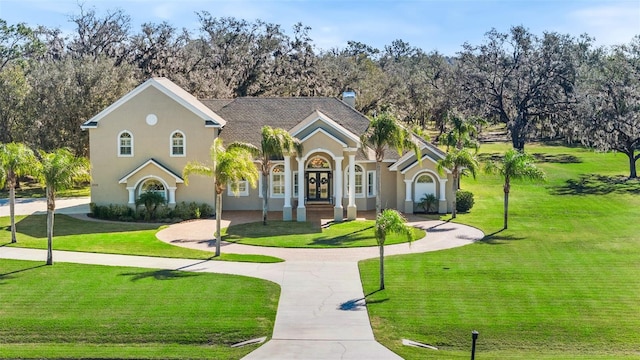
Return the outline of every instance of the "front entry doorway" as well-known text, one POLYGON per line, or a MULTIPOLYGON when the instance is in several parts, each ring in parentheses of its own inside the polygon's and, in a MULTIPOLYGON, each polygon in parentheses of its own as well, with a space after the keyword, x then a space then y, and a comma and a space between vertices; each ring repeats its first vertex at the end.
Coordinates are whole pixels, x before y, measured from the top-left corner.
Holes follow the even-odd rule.
POLYGON ((306 180, 307 184, 307 201, 312 201, 321 202, 330 201, 331 197, 331 183, 332 177, 330 171, 307 171, 305 175, 306 180))

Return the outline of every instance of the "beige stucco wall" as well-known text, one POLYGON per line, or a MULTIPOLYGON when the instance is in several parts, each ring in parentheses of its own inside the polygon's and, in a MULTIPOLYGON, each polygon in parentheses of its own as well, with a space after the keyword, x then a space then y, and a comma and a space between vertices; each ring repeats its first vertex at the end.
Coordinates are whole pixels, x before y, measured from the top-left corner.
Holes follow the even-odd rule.
MULTIPOLYGON (((114 203, 126 204, 128 200, 128 192, 125 184, 118 184, 119 180, 152 158, 180 176, 187 160, 209 161, 209 148, 217 133, 216 128, 205 128, 203 120, 155 88, 150 86, 114 110, 99 121, 97 128, 90 129, 90 156, 92 168, 92 202, 103 205, 114 203), (170 136, 177 129, 185 134, 186 157, 170 157, 170 136), (118 157, 119 135, 125 129, 133 135, 133 157, 118 157), (146 123, 147 114, 155 114, 158 119, 157 124, 151 126, 146 123)), ((213 185, 210 178, 195 175, 190 177, 189 187, 178 183, 176 193, 176 202, 204 202, 214 205, 213 185)), ((153 172, 170 184, 173 180, 171 176, 162 172, 153 172)), ((150 166, 134 176, 139 178, 152 174, 144 171, 157 171, 150 166)))
MULTIPOLYGON (((304 151, 304 156, 309 155, 308 160, 312 157, 316 149, 321 149, 326 152, 327 151, 336 156, 343 156, 343 146, 334 139, 326 134, 321 132, 318 132, 307 139, 302 143, 304 151)), ((327 157, 325 152, 325 154, 318 154, 324 157, 327 157)), ((347 161, 345 157, 344 163, 347 161)), ((334 164, 331 165, 335 168, 334 164)))
MULTIPOLYGON (((170 187, 176 186, 175 202, 204 202, 214 206, 213 182, 211 178, 195 175, 190 176, 188 185, 176 183, 174 177, 154 165, 148 165, 129 177, 126 184, 118 184, 119 180, 152 158, 180 177, 186 162, 192 160, 209 162, 209 148, 217 133, 217 128, 206 128, 202 119, 154 87, 149 87, 101 119, 96 128, 90 130, 90 154, 92 166, 92 202, 102 205, 128 202, 127 186, 139 185, 140 180, 150 176, 160 178, 170 187), (170 157, 170 135, 178 129, 185 135, 186 157, 170 157), (133 157, 118 157, 119 135, 124 129, 133 134, 133 157), (147 114, 155 114, 159 121, 153 126, 146 124, 147 114)), ((318 132, 306 138, 303 144, 305 151, 302 156, 307 160, 318 154, 329 160, 334 174, 332 196, 336 195, 336 180, 334 156, 342 157, 343 207, 348 207, 347 191, 344 187, 344 175, 348 166, 349 154, 353 154, 356 144, 323 121, 316 121, 307 130, 308 135, 320 127, 333 136, 318 132)), ((438 177, 434 162, 426 160, 421 165, 413 167, 404 174, 399 171, 389 171, 390 162, 384 162, 381 167, 382 196, 382 208, 395 208, 401 211, 406 211, 404 179, 414 179, 423 169, 429 169, 434 177, 438 177)), ((223 209, 228 210, 259 210, 263 206, 258 187, 249 189, 249 196, 228 196, 226 189, 223 197, 223 209)), ((367 193, 367 171, 375 170, 376 162, 357 162, 364 169, 364 197, 355 197, 356 205, 359 210, 375 210, 375 196, 369 197, 367 193)), ((447 211, 451 210, 453 190, 451 176, 447 174, 447 205, 443 204, 447 211)), ((282 210, 284 198, 269 198, 270 210, 282 210)), ((298 170, 297 161, 292 157, 291 166, 292 173, 298 170)), ((297 207, 297 198, 292 194, 291 206, 297 207)), ((436 182, 436 190, 439 198, 440 183, 436 182)), ((409 164, 415 159, 408 159, 405 163, 409 164)))
MULTIPOLYGON (((422 164, 415 163, 416 157, 412 155, 402 163, 398 168, 396 179, 397 187, 396 192, 398 208, 406 212, 410 212, 419 210, 413 200, 415 196, 415 182, 420 175, 425 173, 430 175, 435 181, 435 195, 440 200, 440 191, 442 184, 441 179, 447 179, 444 183, 446 200, 439 208, 439 212, 451 212, 453 200, 452 179, 452 175, 444 171, 441 175, 437 170, 437 165, 435 161, 428 158, 423 159, 422 164), (406 187, 405 180, 411 180, 411 202, 407 203, 405 200, 406 196, 406 187), (404 170, 404 175, 401 170, 408 166, 414 162, 413 166, 404 170)), ((422 154, 434 155, 425 150, 422 154)))

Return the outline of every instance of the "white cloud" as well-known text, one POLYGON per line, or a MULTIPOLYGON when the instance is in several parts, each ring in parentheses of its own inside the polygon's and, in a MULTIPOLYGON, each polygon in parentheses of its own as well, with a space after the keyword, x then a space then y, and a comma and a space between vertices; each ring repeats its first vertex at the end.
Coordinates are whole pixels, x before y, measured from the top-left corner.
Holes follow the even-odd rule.
POLYGON ((164 3, 164 4, 157 5, 153 7, 152 12, 154 16, 163 20, 168 20, 172 18, 175 11, 175 4, 168 3, 164 3))
POLYGON ((569 18, 575 26, 583 32, 595 37, 598 44, 605 45, 610 45, 623 43, 627 43, 631 40, 633 36, 640 34, 640 2, 634 1, 621 2, 623 3, 589 7, 573 11, 569 14, 569 18))

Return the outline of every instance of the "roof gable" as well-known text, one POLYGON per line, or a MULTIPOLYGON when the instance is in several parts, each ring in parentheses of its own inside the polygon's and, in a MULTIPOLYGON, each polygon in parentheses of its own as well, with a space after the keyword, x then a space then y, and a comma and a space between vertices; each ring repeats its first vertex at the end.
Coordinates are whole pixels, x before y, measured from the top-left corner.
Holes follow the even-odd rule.
MULTIPOLYGON (((357 147, 361 146, 360 138, 318 110, 316 110, 295 126, 288 131, 293 136, 297 136, 305 130, 314 125, 318 121, 323 122, 333 129, 334 129, 351 141, 355 142, 357 147)), ((328 134, 324 129, 323 132, 328 134)), ((335 135, 331 137, 336 138, 335 135)))
POLYGON ((152 165, 156 167, 164 172, 174 179, 178 183, 184 183, 184 180, 178 175, 163 165, 152 158, 148 160, 144 163, 120 179, 119 182, 121 184, 126 184, 129 178, 133 176, 143 169, 148 165, 152 165))
POLYGON ((226 121, 212 110, 201 102, 195 97, 177 85, 166 78, 151 78, 124 96, 84 123, 81 127, 83 129, 97 128, 99 121, 128 101, 135 97, 142 92, 150 87, 153 87, 169 97, 205 121, 205 127, 221 127, 225 125, 226 121))

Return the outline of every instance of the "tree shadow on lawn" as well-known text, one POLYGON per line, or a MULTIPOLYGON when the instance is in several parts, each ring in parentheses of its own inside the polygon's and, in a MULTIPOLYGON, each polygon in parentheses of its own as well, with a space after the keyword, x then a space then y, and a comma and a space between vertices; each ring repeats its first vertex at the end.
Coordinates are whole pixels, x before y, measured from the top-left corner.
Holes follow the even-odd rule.
POLYGON ((17 270, 12 271, 5 273, 0 273, 0 285, 6 284, 5 280, 9 280, 14 278, 16 277, 11 275, 23 272, 47 266, 46 264, 41 264, 39 265, 33 266, 17 270))
POLYGON ((120 276, 127 276, 131 277, 132 282, 149 278, 152 278, 156 280, 172 280, 191 277, 203 275, 199 273, 188 272, 177 270, 162 269, 164 270, 158 270, 138 272, 124 273, 120 274, 120 276))
MULTIPOLYGON (((575 155, 562 153, 562 154, 535 153, 534 153, 530 155, 539 163, 552 163, 569 164, 582 163, 582 160, 575 155)), ((503 153, 484 153, 478 155, 479 160, 483 162, 491 161, 496 162, 502 162, 504 155, 503 153)))
POLYGON ((338 246, 337 247, 347 244, 355 242, 361 240, 369 238, 365 233, 367 231, 374 228, 374 226, 371 226, 339 236, 333 237, 323 237, 316 239, 306 245, 338 246))
POLYGON ((640 180, 636 179, 630 179, 623 175, 608 176, 597 174, 583 174, 577 179, 567 179, 564 185, 553 187, 550 191, 552 195, 604 195, 612 193, 621 193, 640 194, 640 180))
POLYGON ((223 241, 234 243, 242 243, 242 238, 257 238, 279 236, 296 235, 317 233, 321 233, 323 229, 310 222, 296 222, 270 221, 265 225, 260 222, 248 223, 233 225, 229 226, 226 230, 226 234, 221 237, 223 241))
POLYGON ((507 244, 512 241, 524 240, 527 237, 519 237, 512 235, 499 235, 506 229, 501 229, 490 234, 484 235, 486 236, 477 243, 481 244, 496 245, 500 245, 507 244))
MULTIPOLYGON (((62 236, 87 234, 108 233, 136 231, 149 230, 158 229, 158 225, 144 224, 88 221, 75 218, 61 214, 56 214, 54 221, 54 236, 62 236)), ((46 215, 29 215, 16 223, 16 232, 36 238, 47 238, 46 232, 47 228, 46 221, 46 215)), ((10 231, 10 226, 6 226, 5 230, 10 231)))

